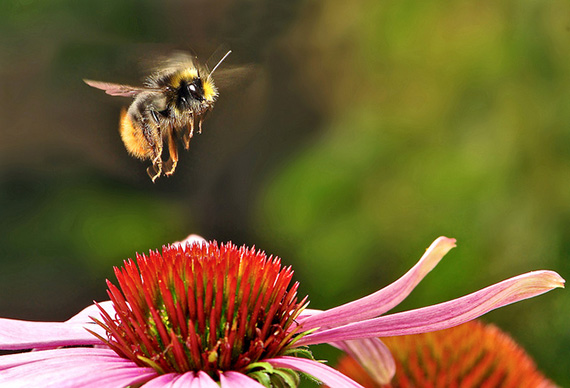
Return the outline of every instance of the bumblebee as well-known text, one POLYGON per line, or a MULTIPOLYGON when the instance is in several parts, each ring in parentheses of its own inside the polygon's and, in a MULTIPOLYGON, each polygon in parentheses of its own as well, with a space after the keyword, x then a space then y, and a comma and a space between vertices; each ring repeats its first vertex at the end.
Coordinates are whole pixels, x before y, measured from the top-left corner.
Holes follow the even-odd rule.
POLYGON ((143 160, 151 159, 152 165, 146 169, 153 182, 163 173, 167 176, 174 174, 178 161, 177 141, 181 140, 187 150, 196 126, 199 134, 202 130, 202 123, 207 113, 212 110, 219 93, 212 78, 214 71, 232 51, 228 51, 211 71, 197 63, 196 58, 186 53, 178 53, 165 61, 146 79, 142 87, 131 86, 84 79, 89 86, 100 89, 113 96, 134 97, 134 100, 127 110, 123 108, 121 112, 119 129, 122 140, 129 154, 143 160), (164 163, 162 157, 164 143, 168 144, 169 159, 164 163))

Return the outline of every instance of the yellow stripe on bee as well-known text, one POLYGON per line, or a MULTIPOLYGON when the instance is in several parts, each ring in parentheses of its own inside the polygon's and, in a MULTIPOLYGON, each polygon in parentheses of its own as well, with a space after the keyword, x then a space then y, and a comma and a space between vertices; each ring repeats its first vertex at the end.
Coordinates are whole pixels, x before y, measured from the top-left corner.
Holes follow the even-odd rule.
POLYGON ((198 72, 196 68, 187 68, 183 70, 174 74, 171 81, 173 87, 178 88, 183 80, 187 81, 191 81, 198 77, 198 72))
POLYGON ((214 85, 211 81, 207 80, 206 79, 203 83, 204 97, 205 100, 209 101, 213 101, 217 95, 217 91, 214 85))

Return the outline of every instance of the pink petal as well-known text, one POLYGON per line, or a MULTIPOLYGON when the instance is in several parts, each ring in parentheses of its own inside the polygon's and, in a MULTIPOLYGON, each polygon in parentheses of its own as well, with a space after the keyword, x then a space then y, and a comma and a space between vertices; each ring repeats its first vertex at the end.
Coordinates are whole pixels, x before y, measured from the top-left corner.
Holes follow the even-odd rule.
POLYGON ((364 338, 414 334, 439 330, 455 326, 478 317, 494 309, 525 299, 542 294, 555 288, 564 287, 564 279, 554 271, 536 271, 514 277, 460 298, 431 306, 349 324, 337 328, 321 331, 317 331, 302 338, 296 344, 304 345, 364 338))
POLYGON ((191 387, 194 381, 197 380, 196 376, 194 372, 190 371, 182 374, 178 374, 178 375, 172 382, 169 386, 169 387, 174 388, 186 388, 191 387))
POLYGON ((49 348, 64 346, 103 345, 101 341, 86 330, 88 328, 104 337, 106 335, 104 330, 98 325, 94 323, 88 324, 84 323, 64 322, 44 322, 28 321, 0 318, 0 349, 7 350, 11 350, 49 348))
POLYGON ((206 373, 202 371, 197 372, 197 377, 194 381, 190 388, 219 388, 219 385, 206 373))
POLYGON ((323 310, 313 309, 305 308, 299 315, 296 320, 296 321, 300 322, 306 320, 307 318, 317 314, 319 314, 323 312, 323 310))
POLYGON ((365 339, 347 341, 333 344, 341 349, 357 361, 361 366, 365 368, 370 376, 380 385, 388 384, 394 376, 396 371, 395 361, 388 347, 378 338, 367 338, 365 339))
POLYGON ((266 388, 259 383, 255 380, 239 372, 228 371, 220 374, 221 388, 266 388))
MULTIPOLYGON (((22 362, 15 366, 3 369, 0 375, 0 386, 19 387, 94 387, 111 388, 127 386, 144 382, 157 374, 152 368, 143 368, 130 361, 123 359, 117 355, 112 356, 106 349, 86 348, 80 349, 61 349, 33 352, 27 354, 39 353, 40 357, 33 355, 33 359, 28 362, 22 362)), ((13 355, 1 356, 11 358, 13 355)))
POLYGON ((304 330, 319 327, 323 329, 341 326, 353 322, 376 317, 388 311, 405 299, 416 286, 437 264, 446 253, 455 246, 455 239, 451 239, 446 237, 440 237, 433 242, 420 259, 418 263, 399 279, 381 290, 352 302, 324 311, 319 314, 315 314, 302 320, 297 319, 302 325, 304 330))
POLYGON ((35 362, 51 359, 74 357, 84 357, 88 359, 95 359, 101 362, 108 360, 109 362, 118 363, 120 362, 133 363, 129 360, 118 357, 116 353, 110 349, 106 348, 95 348, 79 347, 77 348, 62 348, 47 350, 36 351, 3 355, 0 358, 0 370, 35 362))
POLYGON ((275 367, 284 368, 288 368, 302 372, 303 372, 319 380, 331 388, 363 388, 362 386, 336 370, 322 363, 312 360, 302 358, 286 356, 283 356, 265 360, 275 367))
POLYGON ((175 246, 179 245, 182 246, 183 250, 189 243, 191 245, 195 243, 206 244, 207 244, 207 242, 204 238, 200 236, 195 234, 192 234, 188 236, 183 240, 181 241, 177 241, 171 244, 175 246))
POLYGON ((220 388, 218 384, 207 374, 202 371, 196 372, 187 372, 183 374, 171 373, 159 376, 143 385, 141 388, 176 388, 180 387, 197 388, 220 388))
POLYGON ((171 387, 173 382, 179 374, 175 373, 167 373, 169 374, 164 374, 156 377, 141 386, 141 388, 166 388, 171 387))
MULTIPOLYGON (((96 304, 92 304, 87 307, 65 322, 70 323, 85 323, 92 324, 94 320, 90 317, 93 317, 101 321, 102 320, 100 311, 96 304)), ((115 315, 115 310, 112 302, 110 300, 108 301, 101 302, 97 304, 102 308, 112 317, 115 315)))

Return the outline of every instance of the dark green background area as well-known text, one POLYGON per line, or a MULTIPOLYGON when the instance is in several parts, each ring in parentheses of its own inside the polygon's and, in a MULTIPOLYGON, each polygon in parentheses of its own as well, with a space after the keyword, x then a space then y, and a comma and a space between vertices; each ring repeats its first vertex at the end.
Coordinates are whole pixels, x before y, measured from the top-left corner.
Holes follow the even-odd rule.
MULTIPOLYGON (((10 0, 0 2, 0 316, 36 320, 64 320, 94 300, 105 300, 105 278, 112 278, 112 267, 125 259, 197 232, 208 239, 254 245, 292 265, 312 308, 328 308, 370 293, 395 280, 415 263, 428 245, 440 234, 458 238, 458 245, 396 310, 410 309, 455 298, 517 274, 537 269, 554 269, 567 279, 570 275, 570 2, 559 0, 546 2, 496 1, 259 1, 111 1, 97 2, 10 0), (152 184, 145 171, 147 164, 127 156, 117 131, 119 110, 131 100, 108 96, 83 84, 82 78, 139 84, 151 59, 176 50, 192 50, 204 61, 222 44, 234 50, 222 68, 246 66, 229 85, 223 85, 217 106, 205 122, 203 134, 194 138, 189 151, 181 151, 177 173, 152 184)), ((570 386, 570 298, 563 289, 499 310, 484 317, 512 335, 535 359, 540 369, 560 386, 570 386)), ((327 348, 316 349, 317 357, 329 357, 327 348)))

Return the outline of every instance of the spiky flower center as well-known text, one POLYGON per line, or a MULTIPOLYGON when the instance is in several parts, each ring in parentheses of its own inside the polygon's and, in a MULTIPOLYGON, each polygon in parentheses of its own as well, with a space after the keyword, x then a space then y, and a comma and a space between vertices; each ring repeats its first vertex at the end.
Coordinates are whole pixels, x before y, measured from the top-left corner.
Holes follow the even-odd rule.
POLYGON ((298 282, 290 286, 293 273, 290 267, 282 268, 279 258, 268 257, 262 252, 244 247, 238 248, 230 243, 220 245, 213 243, 163 247, 163 252, 152 251, 148 255, 137 255, 136 262, 130 259, 124 262, 124 267, 114 269, 120 287, 108 282, 108 292, 117 313, 113 318, 103 312, 103 322, 97 322, 107 330, 108 338, 103 339, 116 353, 142 366, 151 366, 160 373, 196 371, 204 371, 213 376, 219 371, 244 371, 253 363, 283 354, 293 344, 296 333, 294 320, 304 308, 305 300, 297 301, 298 282))

